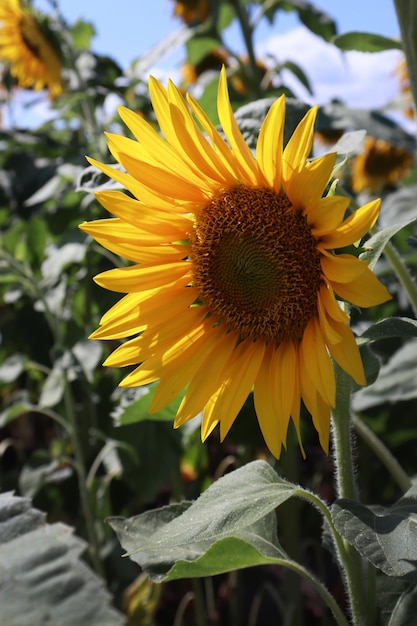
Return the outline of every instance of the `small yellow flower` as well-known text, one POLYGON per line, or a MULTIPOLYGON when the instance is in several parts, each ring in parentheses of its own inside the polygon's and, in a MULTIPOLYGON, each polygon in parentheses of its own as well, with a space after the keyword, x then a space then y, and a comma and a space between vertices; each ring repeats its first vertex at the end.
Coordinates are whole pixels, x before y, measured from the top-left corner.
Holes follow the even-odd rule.
POLYGON ((158 411, 186 389, 174 423, 177 427, 203 411, 202 436, 204 440, 219 423, 221 439, 225 437, 252 388, 255 408, 264 438, 271 452, 278 457, 285 442, 290 418, 299 432, 301 398, 310 412, 324 451, 328 450, 330 410, 335 404, 336 392, 332 358, 362 386, 366 381, 358 348, 349 326, 349 316, 340 308, 336 295, 361 307, 376 305, 391 297, 363 260, 334 249, 346 247, 364 236, 378 218, 380 201, 372 201, 344 220, 349 199, 337 196, 322 197, 335 164, 336 154, 328 154, 308 163, 307 158, 311 150, 316 107, 306 114, 283 150, 285 97, 277 99, 262 124, 255 157, 245 142, 231 111, 225 69, 221 71, 218 94, 218 114, 227 142, 219 134, 195 100, 188 95, 188 104, 171 81, 167 90, 152 77, 149 84, 153 105, 164 139, 140 117, 123 107, 119 113, 137 140, 108 134, 109 149, 127 172, 90 160, 94 165, 127 188, 131 197, 119 191, 97 192, 98 201, 115 217, 84 224, 80 227, 108 249, 133 261, 134 265, 101 273, 94 279, 101 287, 128 294, 107 312, 91 338, 104 339, 134 337, 117 348, 104 364, 112 367, 138 365, 120 384, 129 387, 160 381, 153 398, 151 411, 158 411))
POLYGON ((366 139, 364 149, 361 154, 354 158, 352 166, 352 189, 357 193, 366 190, 372 193, 377 193, 387 187, 394 186, 407 175, 413 164, 413 155, 399 147, 396 147, 381 139, 378 140, 368 136, 366 139))
POLYGON ((48 88, 50 97, 54 98, 62 93, 61 68, 60 59, 55 47, 42 29, 38 20, 29 10, 21 5, 19 0, 1 0, 0 7, 0 60, 9 63, 11 67, 11 73, 21 87, 38 90, 48 88))

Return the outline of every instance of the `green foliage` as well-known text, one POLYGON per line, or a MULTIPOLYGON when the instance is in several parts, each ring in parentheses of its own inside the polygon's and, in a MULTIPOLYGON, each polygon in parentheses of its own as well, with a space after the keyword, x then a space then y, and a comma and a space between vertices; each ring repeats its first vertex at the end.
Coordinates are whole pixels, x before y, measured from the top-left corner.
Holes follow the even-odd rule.
POLYGON ((332 516, 336 527, 344 538, 354 546, 356 550, 376 567, 389 576, 397 577, 415 584, 417 580, 417 489, 414 485, 401 499, 388 509, 378 507, 374 510, 357 502, 344 499, 336 501, 332 506, 332 516))
POLYGON ((374 33, 358 32, 349 32, 341 35, 337 35, 332 38, 332 43, 342 50, 355 50, 365 52, 379 52, 390 49, 402 49, 401 41, 381 36, 374 33))
POLYGON ((297 493, 297 487, 278 477, 271 467, 265 462, 255 461, 217 480, 193 502, 185 502, 142 514, 129 520, 110 518, 109 523, 116 532, 123 547, 134 560, 156 581, 171 580, 176 578, 214 575, 235 569, 285 560, 286 556, 277 542, 275 508, 297 493))
POLYGON ((31 507, 29 500, 17 497, 9 493, 2 493, 0 497, 0 620, 2 624, 23 626, 46 624, 53 626, 71 626, 75 623, 80 626, 120 626, 125 623, 124 615, 111 608, 111 597, 104 588, 103 583, 79 558, 88 546, 74 535, 70 527, 62 523, 46 524, 45 514, 31 507))

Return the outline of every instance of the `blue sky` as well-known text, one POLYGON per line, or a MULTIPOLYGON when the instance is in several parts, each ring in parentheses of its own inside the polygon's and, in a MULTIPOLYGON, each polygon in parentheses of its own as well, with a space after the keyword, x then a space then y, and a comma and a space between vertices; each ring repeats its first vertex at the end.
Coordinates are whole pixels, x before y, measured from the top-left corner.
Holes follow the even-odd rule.
MULTIPOLYGON (((304 70, 312 85, 314 93, 311 97, 292 75, 283 75, 284 82, 292 88, 297 97, 311 104, 325 104, 335 98, 341 99, 348 107, 391 110, 391 104, 398 96, 399 85, 395 70, 401 54, 396 50, 373 54, 353 52, 343 53, 314 35, 301 24, 295 13, 279 11, 275 23, 271 26, 264 20, 256 31, 256 53, 260 59, 272 54, 280 63, 288 60, 298 64, 304 70)), ((139 58, 169 35, 180 29, 181 22, 173 16, 174 0, 114 0, 105 4, 102 0, 57 0, 63 15, 70 24, 81 18, 94 24, 96 33, 91 46, 95 52, 113 57, 125 69, 129 68, 133 60, 139 58)), ((393 0, 316 0, 314 4, 334 18, 340 34, 352 30, 371 32, 393 37, 400 36, 393 0)), ((184 53, 181 48, 149 71, 165 83, 169 76, 178 81, 184 53)), ((238 53, 244 52, 239 30, 236 26, 228 34, 228 43, 238 53)), ((30 117, 34 123, 49 113, 46 101, 32 107, 30 117)), ((17 97, 15 103, 17 120, 24 119, 24 124, 29 122, 28 114, 21 102, 25 102, 24 98, 17 97)), ((50 0, 34 0, 34 5, 43 12, 51 11, 50 0)), ((408 126, 400 115, 400 122, 408 126)), ((415 130, 413 125, 409 130, 415 130)))
MULTIPOLYGON (((163 39, 167 35, 179 28, 179 21, 172 16, 174 4, 173 0, 116 0, 106 3, 101 0, 59 0, 59 5, 64 16, 71 22, 81 17, 95 24, 97 35, 93 42, 95 51, 111 55, 126 68, 132 60, 140 56, 163 39)), ((334 17, 338 25, 339 32, 354 30, 368 31, 391 36, 398 36, 399 32, 393 0, 317 0, 314 4, 334 17)), ((271 35, 286 32, 297 27, 299 22, 295 15, 280 11, 274 24, 271 28, 263 27, 258 34, 258 40, 262 40, 271 35)), ((44 10, 50 6, 47 0, 35 0, 35 6, 44 10)), ((237 34, 235 42, 239 45, 237 34)))

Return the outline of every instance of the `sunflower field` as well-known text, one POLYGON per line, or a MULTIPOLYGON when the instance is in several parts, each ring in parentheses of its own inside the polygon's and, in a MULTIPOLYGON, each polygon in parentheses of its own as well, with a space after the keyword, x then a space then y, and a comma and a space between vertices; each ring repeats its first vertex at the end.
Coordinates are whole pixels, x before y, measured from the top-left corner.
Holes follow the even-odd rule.
POLYGON ((172 19, 172 35, 122 68, 110 49, 107 56, 94 51, 95 25, 86 18, 69 24, 57 0, 40 9, 35 0, 0 0, 0 626, 417 626, 417 186, 415 112, 417 97, 417 10, 412 1, 393 0, 400 36, 396 40, 362 29, 358 14, 356 32, 339 32, 335 19, 317 5, 303 0, 166 0, 172 19), (398 95, 382 109, 354 108, 337 98, 316 106, 314 89, 302 65, 258 52, 256 33, 265 24, 271 33, 283 14, 291 13, 314 36, 339 51, 379 55, 388 50, 398 53, 398 95), (183 56, 171 79, 160 70, 160 63, 174 54, 183 56), (238 30, 243 45, 233 48, 228 33, 238 30), (309 94, 309 104, 301 100, 294 84, 309 94))

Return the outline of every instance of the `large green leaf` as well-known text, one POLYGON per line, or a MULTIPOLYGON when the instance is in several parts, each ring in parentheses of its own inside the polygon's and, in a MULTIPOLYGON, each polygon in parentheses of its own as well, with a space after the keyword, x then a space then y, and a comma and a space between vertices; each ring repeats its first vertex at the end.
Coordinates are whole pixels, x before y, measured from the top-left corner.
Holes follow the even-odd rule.
POLYGON ((389 626, 417 626, 417 588, 414 587, 401 595, 390 617, 389 626))
MULTIPOLYGON (((392 622, 391 619, 395 612, 396 607, 400 607, 410 591, 414 589, 414 585, 400 578, 392 579, 394 578, 384 575, 379 569, 376 578, 376 600, 379 611, 379 618, 378 625, 385 626, 405 626, 400 624, 392 622)), ((417 622, 404 622, 410 626, 417 626, 417 622)))
POLYGON ((416 207, 417 185, 411 185, 402 187, 393 192, 389 193, 382 201, 380 216, 379 220, 382 227, 386 227, 399 222, 410 223, 416 220, 416 207))
POLYGON ((332 517, 338 531, 359 553, 388 576, 400 577, 413 583, 417 583, 417 485, 414 485, 398 502, 388 509, 379 508, 374 510, 358 502, 346 499, 337 500, 332 507, 332 517))
POLYGON ((340 49, 345 51, 352 50, 367 52, 378 52, 391 49, 397 49, 402 50, 401 41, 373 33, 353 31, 332 37, 332 43, 340 49))
POLYGON ((387 363, 381 367, 377 380, 371 385, 358 391, 354 396, 352 401, 354 410, 359 411, 388 402, 393 403, 399 401, 408 400, 417 397, 417 340, 411 337, 406 344, 397 350, 387 363))
POLYGON ((270 562, 281 563, 286 560, 286 555, 277 542, 275 508, 291 497, 303 493, 300 488, 279 477, 269 464, 263 461, 254 461, 217 480, 195 501, 172 505, 128 519, 114 517, 109 519, 110 524, 117 534, 120 542, 132 560, 136 562, 156 581, 187 577, 214 575, 223 572, 270 562))
POLYGON ((45 514, 31 507, 30 500, 14 496, 10 493, 2 493, 0 497, 0 623, 9 626, 75 626, 120 626, 125 623, 123 616, 111 607, 109 595, 105 589, 102 581, 80 560, 80 556, 84 551, 86 546, 81 540, 73 535, 71 528, 64 524, 45 524, 45 514))
POLYGON ((378 340, 396 337, 401 337, 405 338, 410 337, 417 337, 417 321, 413 319, 401 317, 388 317, 390 318, 383 319, 372 325, 364 331, 358 341, 359 344, 373 342, 378 340))

